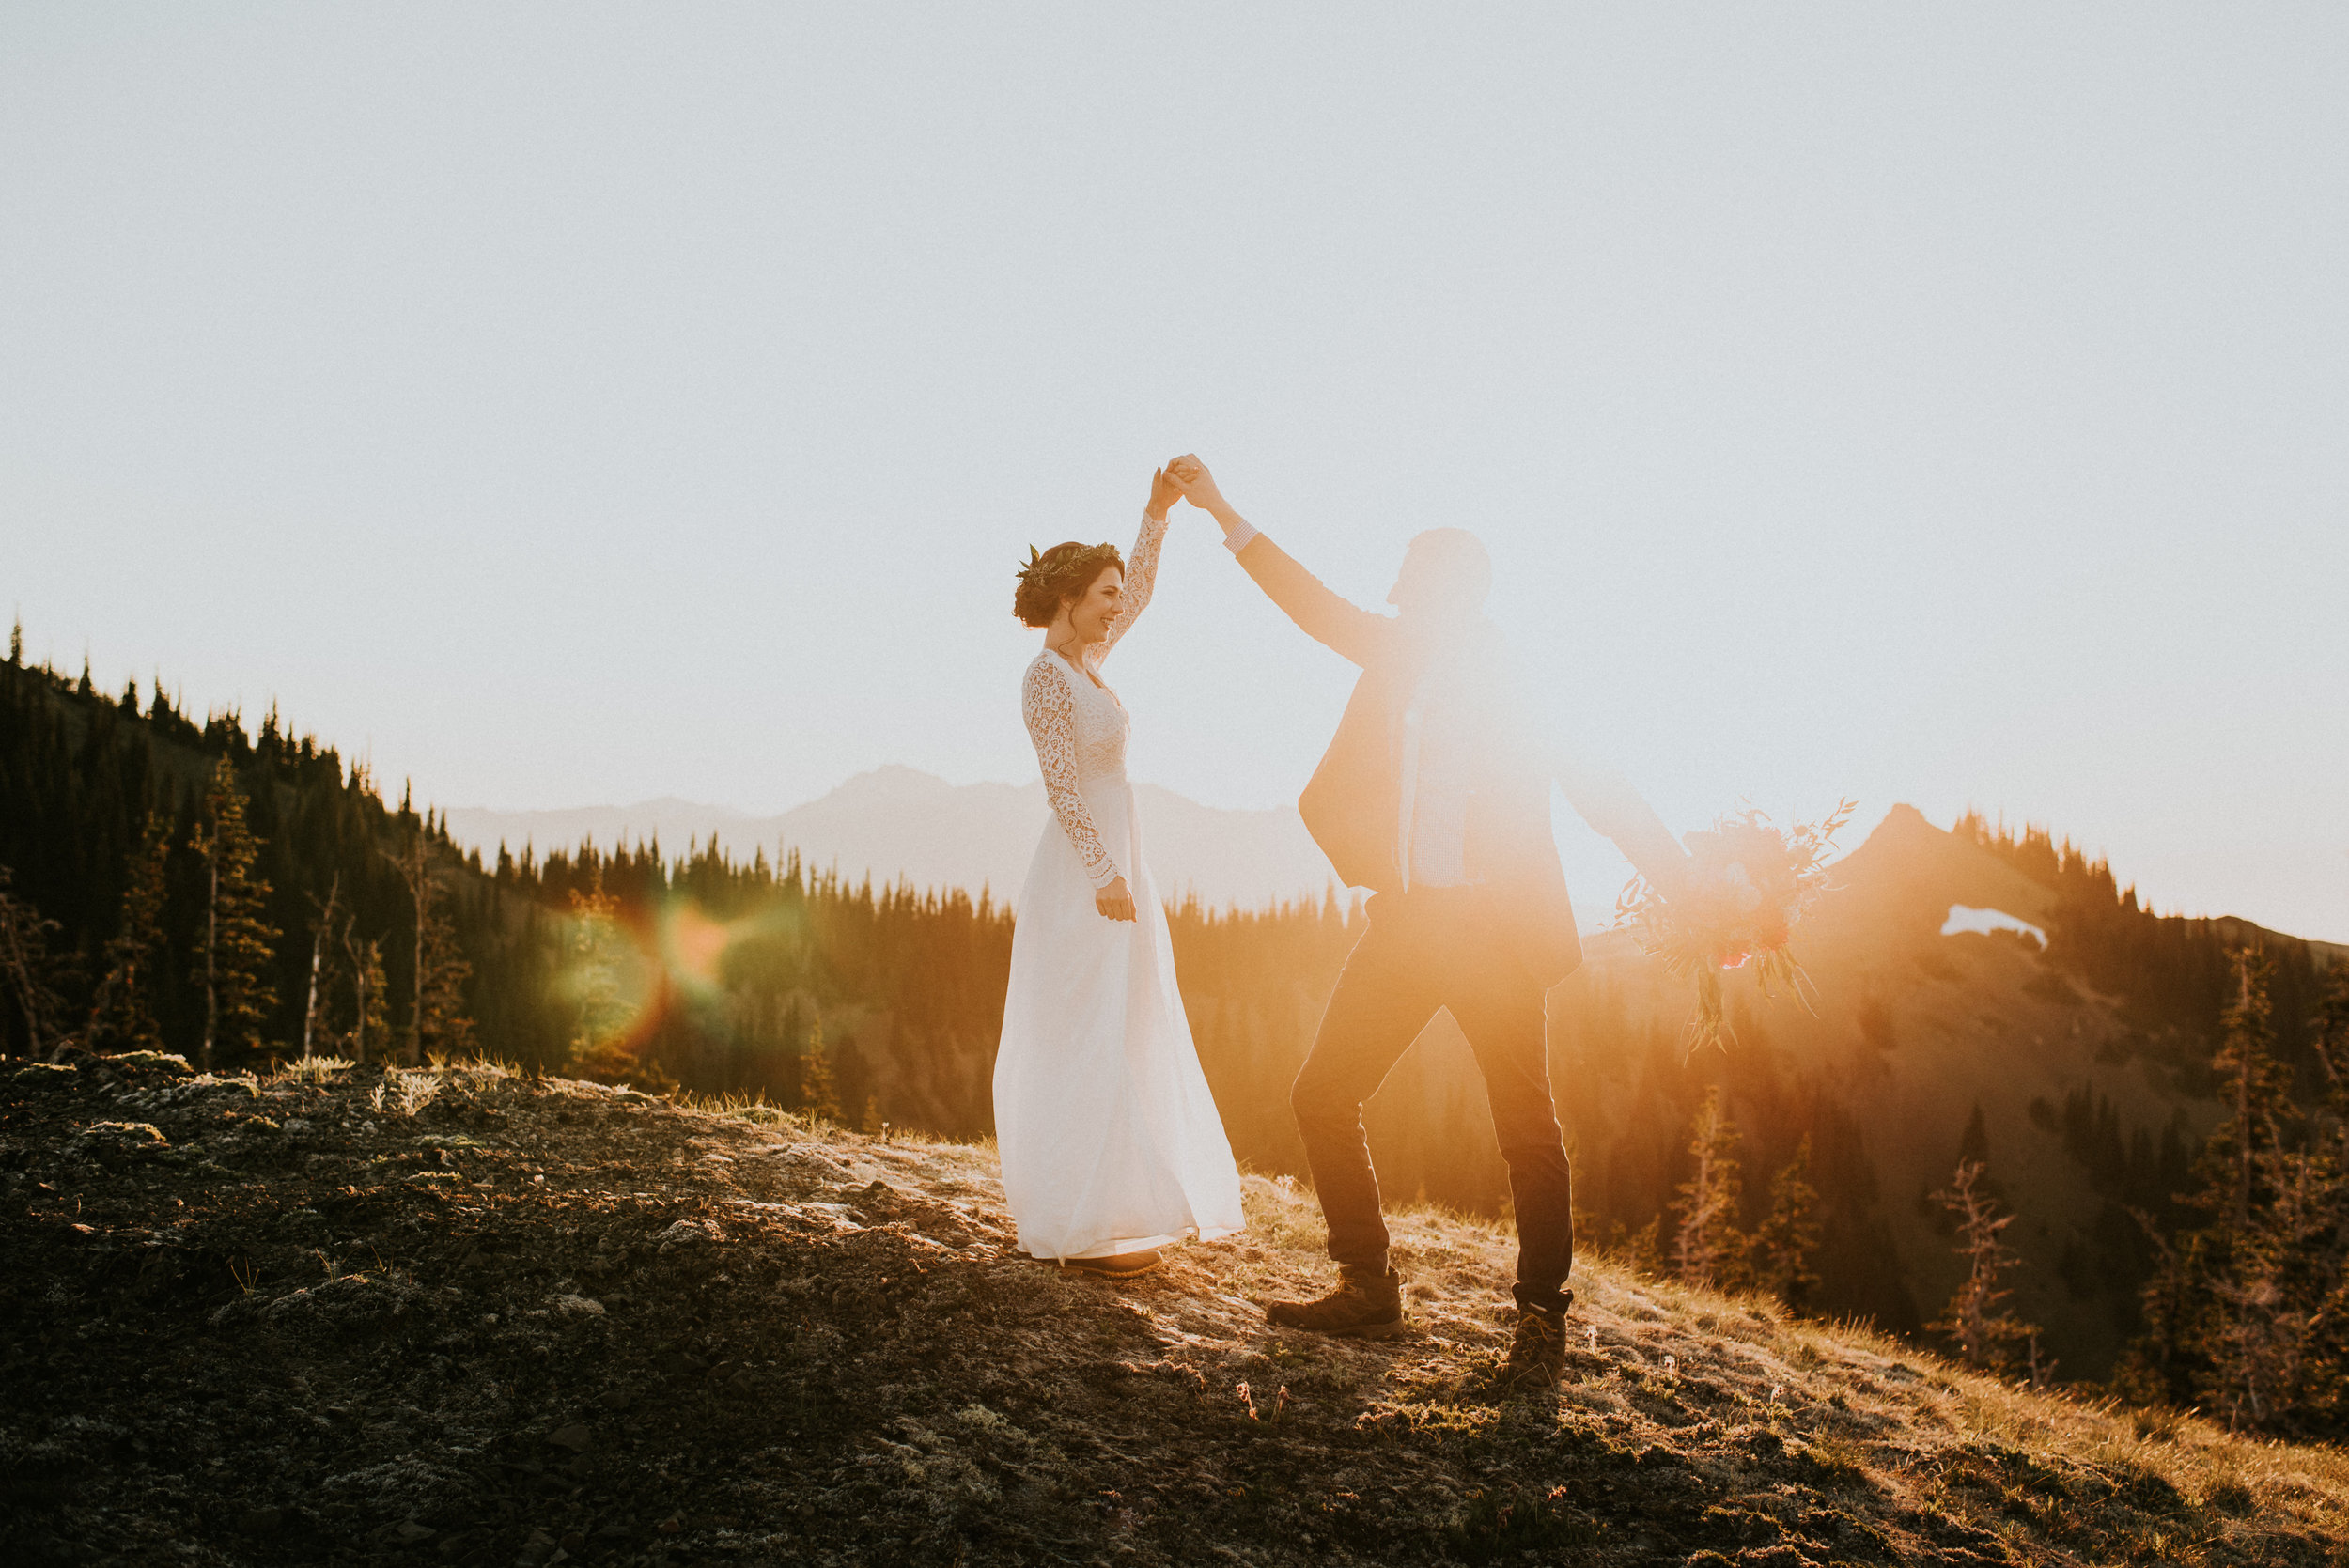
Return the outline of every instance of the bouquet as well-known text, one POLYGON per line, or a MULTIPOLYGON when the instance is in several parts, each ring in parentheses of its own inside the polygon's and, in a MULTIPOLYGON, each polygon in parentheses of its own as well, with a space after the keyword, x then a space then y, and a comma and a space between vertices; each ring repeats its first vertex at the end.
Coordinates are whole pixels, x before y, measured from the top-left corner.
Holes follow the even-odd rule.
POLYGON ((1641 951, 1661 960, 1670 975, 1694 975, 1698 996, 1684 1041, 1683 1063, 1699 1048, 1724 1048, 1734 1038, 1726 1024, 1719 971, 1754 962, 1765 997, 1778 996, 1780 987, 1812 1010, 1815 990, 1790 950, 1794 924, 1828 886, 1825 862, 1857 803, 1845 799, 1825 821, 1779 829, 1761 811, 1750 810, 1685 837, 1692 862, 1683 890, 1671 898, 1636 875, 1617 901, 1614 924, 1630 927, 1641 951))

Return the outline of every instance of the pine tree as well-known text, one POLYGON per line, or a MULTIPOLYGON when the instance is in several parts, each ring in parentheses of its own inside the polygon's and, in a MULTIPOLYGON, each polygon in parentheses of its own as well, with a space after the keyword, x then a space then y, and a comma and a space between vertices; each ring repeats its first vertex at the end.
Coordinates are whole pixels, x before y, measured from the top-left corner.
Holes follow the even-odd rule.
POLYGON ((587 890, 572 889, 568 896, 570 915, 565 983, 577 1003, 568 1056, 574 1068, 592 1079, 625 1081, 633 1063, 620 1036, 629 1017, 621 1000, 617 970, 622 940, 617 924, 618 899, 604 891, 601 864, 596 866, 587 890))
POLYGON ((474 1025, 464 1009, 463 990, 473 968, 463 955, 453 925, 441 906, 441 897, 428 855, 435 837, 429 816, 412 820, 406 852, 396 861, 411 896, 412 942, 412 1005, 406 1058, 412 1064, 423 1062, 428 1052, 444 1059, 474 1053, 474 1025))
POLYGON ((2327 1063, 2328 1076, 2336 1082, 2349 1083, 2344 1072, 2349 1066, 2349 957, 2336 957, 2328 968, 2312 1021, 2313 1043, 2327 1063))
POLYGON ((1664 1273, 1660 1237, 1661 1214, 1652 1215, 1647 1222, 1624 1239, 1620 1250, 1624 1261, 1636 1274, 1660 1278, 1664 1273))
POLYGON ((2196 1255, 2213 1305, 2201 1327, 2200 1397, 2228 1411, 2231 1425, 2272 1425, 2301 1399, 2303 1364, 2325 1295, 2320 1242, 2338 1217, 2338 1179, 2291 1143, 2297 1112, 2288 1094, 2288 1075, 2275 1058, 2270 986, 2274 967, 2265 955, 2248 949, 2233 954, 2237 992, 2224 1014, 2222 1046, 2212 1061, 2231 1112, 2204 1145, 2202 1205, 2214 1218, 2197 1238, 2196 1255))
POLYGON ((155 1008, 166 939, 163 921, 168 891, 167 875, 171 850, 169 824, 158 814, 149 813, 124 896, 117 931, 104 949, 106 967, 92 1011, 88 1032, 91 1048, 160 1049, 163 1044, 155 1008))
POLYGON ((465 1010, 464 986, 473 968, 464 956, 448 914, 436 907, 429 911, 423 952, 425 981, 419 999, 418 1048, 442 1060, 461 1059, 477 1054, 474 1024, 465 1010))
POLYGON ((1751 1240, 1754 1282, 1797 1310, 1804 1308, 1820 1281, 1810 1265, 1821 1239, 1817 1216, 1818 1195, 1810 1179, 1812 1139, 1805 1133, 1793 1158, 1774 1175, 1770 1188, 1770 1207, 1751 1240))
POLYGON ((350 1061, 366 1063, 371 1047, 380 1055, 388 1054, 392 1043, 388 1015, 388 986, 379 939, 357 938, 354 920, 346 920, 341 940, 348 960, 352 990, 352 1026, 347 1038, 350 1061))
POLYGON ((426 951, 434 893, 420 821, 412 817, 409 794, 404 792, 400 818, 411 823, 408 846, 403 854, 394 858, 410 895, 412 909, 412 989, 408 1044, 401 1054, 412 1065, 422 1062, 425 1007, 424 995, 428 983, 426 951))
POLYGON ((206 862, 206 922, 198 952, 205 983, 206 1010, 200 1063, 209 1072, 220 1048, 258 1048, 263 1021, 277 999, 267 973, 278 932, 263 917, 271 886, 255 869, 261 846, 247 826, 245 799, 226 756, 216 759, 194 848, 206 862))
MULTIPOLYGON (((0 977, 14 998, 22 1019, 28 1052, 34 1056, 61 1059, 71 1041, 63 1030, 64 1003, 58 988, 62 967, 50 943, 59 927, 9 891, 10 872, 0 865, 0 977)), ((5 1036, 0 1036, 0 1048, 5 1048, 5 1036)))
POLYGON ((1972 1105, 1968 1122, 1961 1135, 1957 1159, 1958 1164, 1972 1163, 1983 1166, 1986 1171, 1989 1155, 1989 1141, 1985 1117, 1981 1103, 1977 1101, 1972 1105))
POLYGON ((1980 1101, 1971 1104, 1968 1117, 1960 1138, 1954 1164, 1975 1163, 1983 1168, 1977 1181, 1983 1192, 1998 1205, 2012 1207, 2008 1193, 1991 1168, 1990 1141, 1984 1111, 1980 1101))
POLYGON ((2336 959, 2327 971, 2310 1021, 2310 1045, 2326 1079, 2319 1132, 2309 1140, 2308 1158, 2322 1203, 2317 1218, 2326 1227, 2319 1245, 2304 1250, 2310 1276, 2303 1295, 2317 1304, 2304 1355, 2305 1414, 2337 1435, 2349 1423, 2349 963, 2336 959))
POLYGON ((1742 1194, 1736 1156, 1737 1130, 1722 1105, 1719 1085, 1711 1087, 1691 1126, 1691 1174, 1677 1189, 1681 1200, 1672 1206, 1680 1220, 1674 1246, 1674 1272, 1683 1282, 1726 1288, 1740 1282, 1748 1241, 1735 1225, 1742 1194))
POLYGON ((340 874, 338 870, 331 882, 328 896, 322 903, 311 897, 316 913, 311 924, 313 944, 308 978, 308 991, 304 1008, 301 1057, 311 1058, 319 1032, 319 1025, 326 997, 325 957, 338 912, 340 874))
POLYGON ((1956 1219, 1958 1254, 1968 1261, 1968 1277, 1952 1297, 1941 1317, 1926 1327, 1950 1336, 1970 1365, 1996 1370, 2010 1364, 2013 1346, 2036 1333, 2036 1327, 2017 1320, 2001 1306, 2012 1293, 1999 1283, 2003 1275, 2020 1261, 2004 1245, 2000 1235, 2015 1216, 2002 1213, 1983 1183, 1985 1168, 1980 1160, 1966 1159, 1957 1164, 1951 1188, 1933 1194, 1956 1219))
POLYGON ((2236 993, 2223 1015, 2221 1045, 2210 1063, 2231 1113, 2211 1134, 2204 1144, 2205 1207, 2235 1231, 2250 1226, 2255 1209, 2273 1197, 2279 1157, 2294 1110, 2288 1095, 2287 1075, 2273 1055, 2274 1034, 2268 987, 2271 966, 2250 950, 2234 953, 2236 993))
POLYGON ((801 1063, 800 1110, 811 1119, 837 1124, 843 1120, 833 1074, 825 1045, 820 1016, 811 1018, 801 1063))
MULTIPOLYGON (((2275 1059, 2268 987, 2274 965, 2263 954, 2233 952, 2234 993, 2222 1017, 2222 1039, 2212 1063, 2227 1115, 2209 1135, 2194 1166, 2197 1186, 2187 1204, 2207 1218, 2170 1239, 2155 1234, 2162 1258, 2140 1296, 2146 1330, 2133 1343, 2115 1383, 2130 1395, 2227 1410, 2231 1425, 2276 1427, 2326 1410, 2340 1418, 2349 1353, 2331 1323, 2345 1303, 2341 1250, 2349 1223, 2341 1146, 2349 1126, 2299 1141, 2300 1116, 2288 1093, 2288 1076, 2275 1059)), ((2349 1110, 2349 1094, 2336 1081, 2324 1113, 2338 1121, 2349 1110)), ((2335 1063, 2321 1038, 2315 1055, 2329 1071, 2335 1063)))

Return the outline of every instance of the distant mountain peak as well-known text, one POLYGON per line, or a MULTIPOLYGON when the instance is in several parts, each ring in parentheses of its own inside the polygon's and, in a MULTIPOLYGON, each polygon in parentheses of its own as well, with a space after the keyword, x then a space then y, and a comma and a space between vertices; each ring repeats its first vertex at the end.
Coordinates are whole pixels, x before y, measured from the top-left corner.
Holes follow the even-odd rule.
MULTIPOLYGON (((1039 782, 956 784, 914 767, 892 763, 853 774, 816 800, 775 815, 761 816, 667 797, 629 806, 516 813, 454 807, 445 815, 457 841, 485 850, 533 844, 541 851, 568 848, 588 838, 600 845, 659 842, 666 854, 711 842, 738 858, 796 850, 805 864, 882 883, 1017 893, 1050 815, 1039 782)), ((1178 899, 1189 893, 1209 906, 1255 908, 1279 900, 1322 896, 1331 879, 1330 870, 1293 809, 1251 811, 1208 808, 1171 791, 1143 784, 1149 864, 1162 896, 1178 899)))
POLYGON ((1938 834, 1944 831, 1934 827, 1919 808, 1906 802, 1895 802, 1870 836, 1890 831, 1895 833, 1938 834))
POLYGON ((885 764, 853 775, 827 794, 835 795, 861 789, 888 793, 925 794, 956 788, 941 776, 901 764, 885 764))

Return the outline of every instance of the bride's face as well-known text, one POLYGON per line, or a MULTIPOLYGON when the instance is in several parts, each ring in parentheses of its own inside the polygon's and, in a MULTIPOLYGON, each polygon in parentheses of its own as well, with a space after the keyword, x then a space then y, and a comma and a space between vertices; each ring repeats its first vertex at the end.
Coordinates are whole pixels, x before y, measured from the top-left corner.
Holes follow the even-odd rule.
POLYGON ((1069 618, 1072 629, 1080 640, 1087 644, 1104 641, 1123 606, 1123 574, 1117 567, 1109 567, 1099 574, 1082 596, 1072 602, 1069 608, 1069 618))

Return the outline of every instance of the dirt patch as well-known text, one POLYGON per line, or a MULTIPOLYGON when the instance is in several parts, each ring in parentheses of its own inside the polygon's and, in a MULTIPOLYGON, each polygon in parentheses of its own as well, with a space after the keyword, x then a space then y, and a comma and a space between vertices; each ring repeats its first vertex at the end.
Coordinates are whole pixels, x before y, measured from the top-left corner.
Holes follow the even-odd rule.
POLYGON ((1324 1281, 1310 1196, 1251 1177, 1251 1232, 1116 1286, 1019 1257, 987 1150, 874 1140, 487 1068, 211 1079, 155 1056, 0 1072, 0 1556, 11 1562, 830 1563, 1708 1561, 2326 1561, 2341 1520, 2340 1478, 2317 1459, 2198 1491, 2194 1466, 2238 1465, 2217 1436, 2170 1425, 2142 1465, 2105 1453, 2122 1419, 1896 1362, 1891 1345, 1592 1265, 1579 1272, 1573 1364, 1557 1396, 1502 1402, 1477 1391, 1505 1345, 1506 1238, 1493 1227, 1423 1212, 1397 1220, 1398 1255, 1416 1260, 1410 1337, 1374 1347, 1268 1328, 1258 1303, 1324 1281), (2050 1424, 2032 1452, 2010 1444, 2031 1420, 2050 1424))

